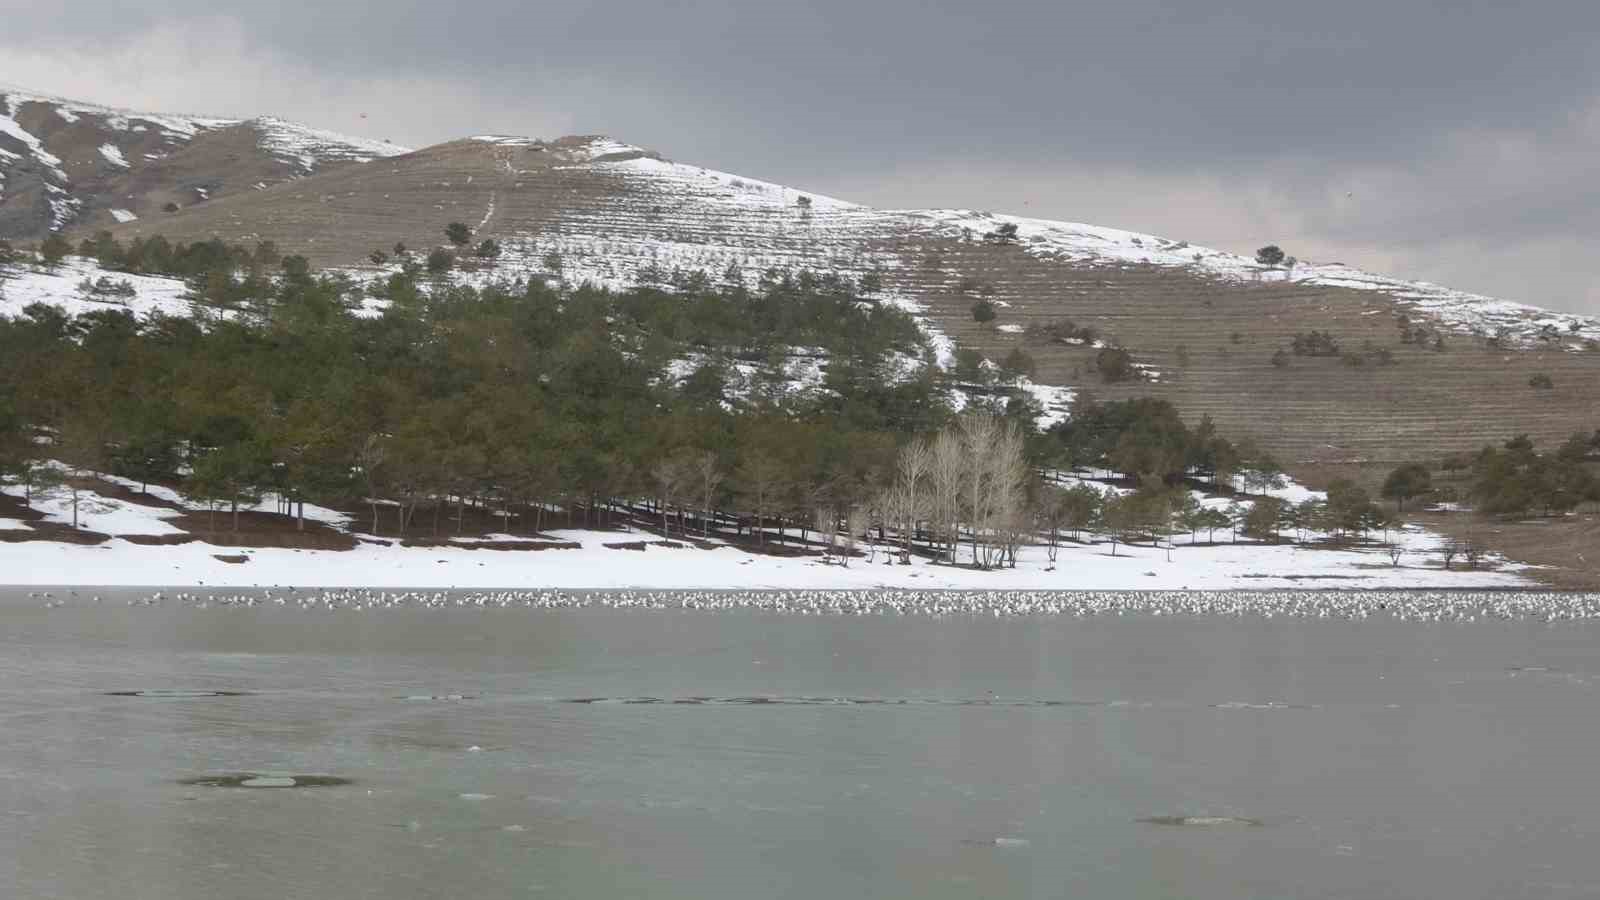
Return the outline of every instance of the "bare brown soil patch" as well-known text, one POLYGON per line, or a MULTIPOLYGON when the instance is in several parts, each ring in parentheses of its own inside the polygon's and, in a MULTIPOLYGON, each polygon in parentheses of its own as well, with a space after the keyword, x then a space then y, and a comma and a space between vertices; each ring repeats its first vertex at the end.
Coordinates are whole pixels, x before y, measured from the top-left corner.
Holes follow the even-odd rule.
POLYGON ((352 550, 358 545, 353 536, 319 523, 307 521, 301 531, 294 518, 265 512, 241 511, 238 515, 238 524, 235 530, 233 515, 225 510, 218 510, 214 516, 205 512, 192 512, 168 521, 196 539, 219 546, 238 547, 265 547, 326 550, 352 550))
POLYGON ((469 550, 512 551, 534 551, 582 549, 579 542, 551 540, 541 541, 481 541, 469 542, 446 540, 416 539, 406 539, 400 543, 405 547, 446 548, 469 550))
MULTIPOLYGON (((1408 518, 1453 540, 1478 542, 1512 560, 1540 567, 1525 574, 1551 587, 1563 590, 1600 590, 1600 515, 1585 513, 1562 517, 1507 520, 1480 517, 1464 512, 1436 513, 1408 513, 1408 518)), ((1459 558, 1452 567, 1464 567, 1459 558)))

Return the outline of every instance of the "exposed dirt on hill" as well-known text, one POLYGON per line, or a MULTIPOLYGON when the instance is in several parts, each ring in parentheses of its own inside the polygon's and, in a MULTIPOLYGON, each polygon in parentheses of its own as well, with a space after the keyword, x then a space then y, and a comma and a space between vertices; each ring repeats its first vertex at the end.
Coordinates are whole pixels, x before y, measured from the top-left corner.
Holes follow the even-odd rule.
POLYGON ((0 116, 8 117, 18 134, 0 128, 0 239, 37 241, 57 227, 88 231, 115 226, 130 217, 159 222, 176 209, 186 209, 390 152, 372 142, 343 138, 275 120, 233 121, 213 118, 136 113, 0 89, 0 116))

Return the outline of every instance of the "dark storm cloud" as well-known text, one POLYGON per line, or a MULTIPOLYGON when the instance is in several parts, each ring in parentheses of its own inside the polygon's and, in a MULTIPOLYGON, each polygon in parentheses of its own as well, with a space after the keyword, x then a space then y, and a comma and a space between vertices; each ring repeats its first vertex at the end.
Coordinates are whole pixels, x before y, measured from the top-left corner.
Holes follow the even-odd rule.
MULTIPOLYGON (((478 97, 474 130, 536 131, 553 123, 652 145, 678 158, 879 201, 924 205, 959 203, 1065 218, 1111 215, 1113 224, 1150 230, 1194 220, 1186 238, 1237 248, 1279 236, 1368 265, 1401 263, 1402 274, 1469 278, 1468 288, 1500 290, 1492 270, 1473 271, 1469 249, 1431 256, 1430 246, 1483 247, 1485 260, 1515 244, 1592 236, 1593 108, 1599 68, 1600 3, 1551 0, 1533 6, 1501 2, 1104 0, 1096 3, 876 0, 617 2, 480 0, 455 7, 417 0, 281 1, 220 10, 215 2, 79 0, 70 14, 33 2, 8 15, 0 56, 15 47, 116 45, 145 32, 229 28, 268 65, 339 81, 470 85, 478 97), (1213 208, 1161 212, 1155 191, 1213 208), (1109 181, 1137 194, 1120 205, 1094 186, 1109 181)), ((458 136, 463 110, 361 94, 397 140, 423 143, 458 136)), ((1589 302, 1579 280, 1540 275, 1553 296, 1530 298, 1569 307, 1589 302)), ((265 76, 245 74, 239 79, 245 95, 265 76)), ((27 82, 26 74, 0 70, 0 79, 27 82)))

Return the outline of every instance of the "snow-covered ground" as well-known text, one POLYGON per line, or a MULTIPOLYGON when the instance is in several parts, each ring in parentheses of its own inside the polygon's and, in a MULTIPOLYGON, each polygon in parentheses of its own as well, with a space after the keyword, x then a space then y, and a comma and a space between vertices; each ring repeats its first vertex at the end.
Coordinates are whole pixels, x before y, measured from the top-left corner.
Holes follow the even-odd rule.
POLYGON ((92 259, 69 257, 53 270, 20 266, 0 267, 0 314, 15 317, 29 304, 40 303, 59 307, 71 315, 106 309, 125 309, 137 316, 157 311, 170 316, 185 316, 190 310, 187 285, 179 279, 155 276, 132 275, 108 271, 97 266, 92 259), (85 296, 79 286, 85 280, 93 282, 105 277, 118 284, 125 282, 133 287, 135 296, 98 299, 85 296))
POLYGON ((1423 557, 1438 541, 1428 534, 1409 532, 1401 539, 1408 549, 1400 567, 1391 567, 1387 555, 1246 544, 1191 547, 1179 543, 1168 562, 1166 548, 1119 546, 1114 558, 1107 545, 1064 547, 1052 572, 1041 548, 1025 548, 1017 568, 984 572, 918 562, 908 566, 887 563, 882 551, 872 564, 858 558, 848 567, 823 563, 820 559, 759 556, 726 546, 708 550, 651 546, 644 550, 610 549, 602 545, 655 537, 611 532, 554 531, 550 538, 581 543, 581 550, 495 551, 452 546, 407 548, 366 544, 349 551, 231 548, 197 542, 165 547, 140 546, 118 538, 96 546, 41 542, 0 543, 0 583, 26 585, 87 585, 328 586, 418 588, 800 588, 1209 589, 1248 589, 1282 587, 1351 588, 1527 586, 1532 582, 1514 571, 1442 571, 1423 557), (216 555, 249 556, 247 564, 222 562, 216 555))
MULTIPOLYGON (((395 588, 720 588, 1109 589, 1405 588, 1510 587, 1532 584, 1517 567, 1501 566, 1499 571, 1443 571, 1435 566, 1440 537, 1413 527, 1396 536, 1405 553, 1399 568, 1380 550, 1352 552, 1279 545, 1229 544, 1189 546, 1183 536, 1170 548, 1119 544, 1113 556, 1109 544, 1064 545, 1052 571, 1044 547, 1024 547, 1017 567, 984 572, 917 561, 908 567, 891 563, 887 547, 871 562, 857 558, 847 567, 825 563, 818 557, 777 557, 754 554, 726 545, 708 549, 651 545, 644 550, 607 548, 606 544, 659 540, 654 534, 568 530, 547 532, 549 541, 579 543, 580 549, 482 550, 463 540, 460 546, 404 547, 363 540, 355 550, 339 551, 223 547, 198 541, 174 546, 140 546, 123 537, 179 533, 167 520, 179 514, 172 510, 104 497, 85 491, 79 496, 79 519, 85 529, 119 536, 97 546, 42 542, 0 543, 0 584, 37 585, 155 586, 195 584, 240 587, 281 585, 395 588), (244 564, 216 558, 246 556, 244 564)), ((61 494, 34 502, 51 522, 71 522, 70 498, 61 494)), ((338 527, 347 523, 345 515, 309 506, 306 518, 338 527)), ((150 488, 153 498, 184 504, 183 497, 167 489, 150 488)), ((19 497, 22 489, 10 484, 2 490, 19 497)), ((259 509, 273 509, 270 497, 259 509)), ((508 534, 502 540, 528 540, 508 534)))

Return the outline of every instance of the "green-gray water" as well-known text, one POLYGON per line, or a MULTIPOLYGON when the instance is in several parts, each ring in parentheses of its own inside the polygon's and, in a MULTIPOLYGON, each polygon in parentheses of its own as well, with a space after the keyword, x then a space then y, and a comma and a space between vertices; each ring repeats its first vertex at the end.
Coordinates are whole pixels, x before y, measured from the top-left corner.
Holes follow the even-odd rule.
POLYGON ((1027 897, 1591 897, 1600 895, 1600 785, 1592 775, 1599 739, 1600 630, 1593 623, 1352 621, 1248 616, 987 617, 799 616, 754 612, 479 609, 318 610, 127 607, 128 592, 53 609, 19 591, 0 590, 0 876, 8 898, 680 897, 684 898, 1027 897))

